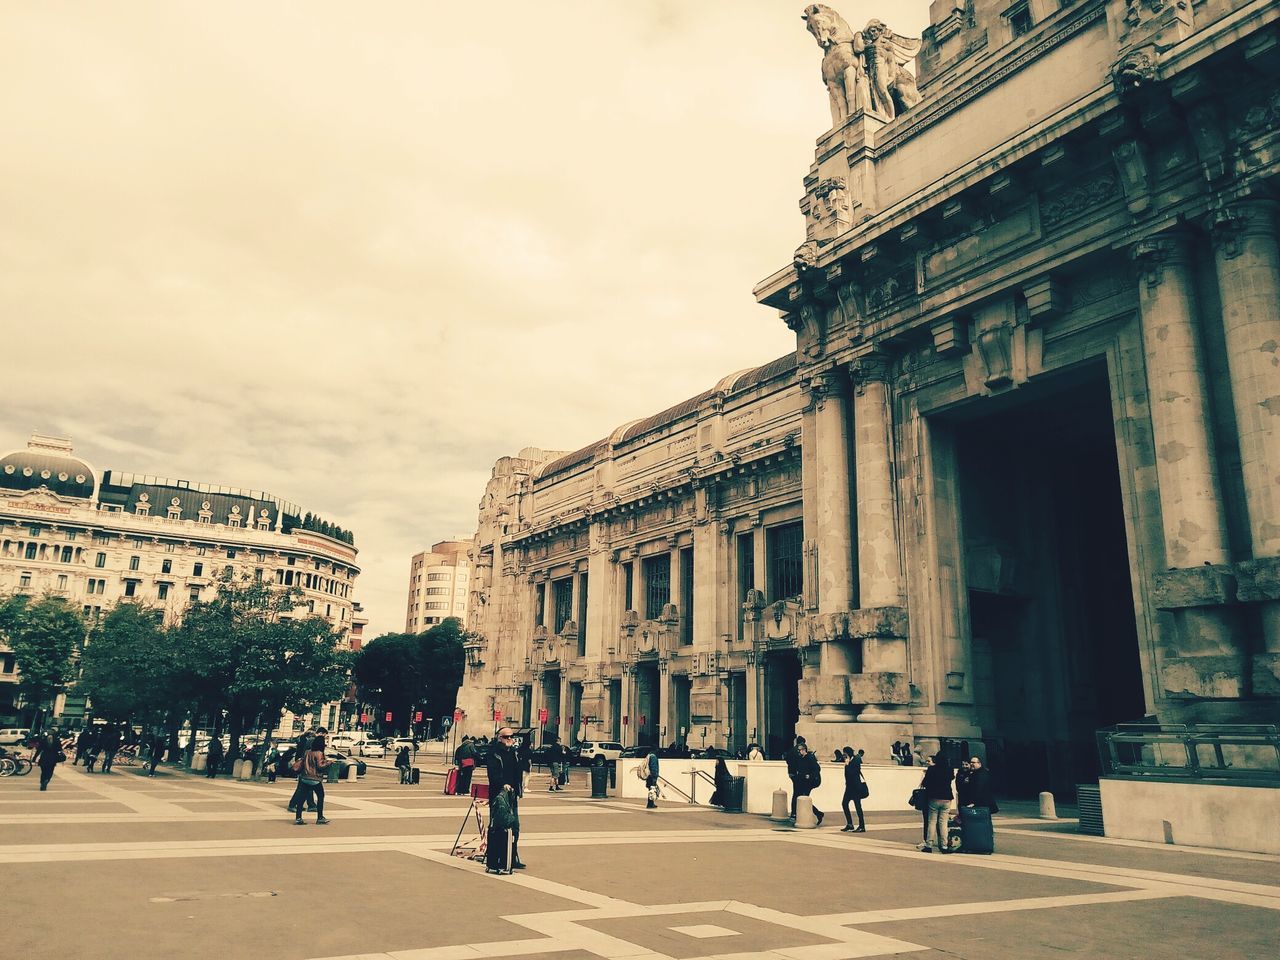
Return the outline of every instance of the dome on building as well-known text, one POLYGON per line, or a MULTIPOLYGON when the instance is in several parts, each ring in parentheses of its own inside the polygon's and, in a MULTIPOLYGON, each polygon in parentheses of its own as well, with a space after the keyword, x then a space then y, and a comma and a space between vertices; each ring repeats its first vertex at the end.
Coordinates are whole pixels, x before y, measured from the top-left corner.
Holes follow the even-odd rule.
POLYGON ((88 463, 73 455, 70 440, 33 434, 26 448, 0 455, 0 490, 25 491, 43 487, 60 496, 87 499, 93 498, 97 484, 96 472, 88 463))

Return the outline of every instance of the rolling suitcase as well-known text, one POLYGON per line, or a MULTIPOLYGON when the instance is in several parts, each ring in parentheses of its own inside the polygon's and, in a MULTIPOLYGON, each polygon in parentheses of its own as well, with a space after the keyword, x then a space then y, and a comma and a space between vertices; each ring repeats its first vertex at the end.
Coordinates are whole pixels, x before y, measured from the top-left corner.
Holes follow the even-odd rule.
POLYGON ((501 830, 490 826, 487 836, 485 864, 487 871, 508 874, 513 873, 513 849, 514 839, 512 830, 501 830))
POLYGON ((973 854, 992 854, 994 850, 994 838, 990 810, 985 807, 960 807, 961 835, 961 852, 973 854))
POLYGON ((459 771, 456 767, 452 767, 447 773, 444 790, 444 795, 456 796, 459 776, 459 771))
POLYGON ((410 770, 409 782, 413 785, 418 785, 420 782, 420 768, 414 767, 410 770))

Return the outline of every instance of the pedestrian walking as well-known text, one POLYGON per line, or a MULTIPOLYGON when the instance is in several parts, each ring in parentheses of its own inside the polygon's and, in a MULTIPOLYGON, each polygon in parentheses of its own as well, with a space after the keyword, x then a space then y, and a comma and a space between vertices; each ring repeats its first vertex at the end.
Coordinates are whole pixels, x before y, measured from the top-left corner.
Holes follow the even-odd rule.
POLYGON ((400 773, 400 783, 403 785, 410 784, 411 780, 410 770, 411 766, 410 750, 407 745, 401 747, 398 751, 395 760, 395 765, 398 769, 400 773))
POLYGON ((568 768, 566 752, 560 737, 555 736, 548 750, 548 761, 551 773, 551 781, 548 792, 560 792, 568 780, 568 768))
POLYGON ((39 767, 41 772, 39 789, 45 792, 57 764, 65 761, 66 756, 62 749, 60 739, 53 733, 47 733, 41 738, 36 747, 33 759, 34 763, 39 767))
POLYGON ((119 750, 122 739, 120 729, 115 726, 108 726, 103 730, 100 741, 100 754, 102 761, 101 773, 111 773, 115 756, 119 750))
POLYGON ((264 755, 264 767, 267 777, 268 783, 272 783, 276 782, 280 757, 280 752, 275 742, 269 739, 264 755))
POLYGON ((476 765, 476 752, 475 748, 476 742, 475 738, 465 737, 457 750, 457 764, 459 771, 457 785, 457 793, 464 796, 469 794, 471 789, 471 783, 476 765))
POLYGON ((936 842, 939 852, 947 853, 947 826, 948 812, 953 799, 952 784, 952 772, 946 761, 946 755, 939 751, 928 762, 921 784, 927 803, 924 812, 924 837, 920 850, 924 852, 932 852, 930 844, 936 842))
POLYGON ((486 872, 499 872, 505 869, 525 869, 526 865, 520 860, 518 851, 519 833, 518 806, 522 777, 520 761, 514 746, 514 733, 511 727, 505 726, 499 729, 496 741, 487 751, 486 768, 489 786, 490 803, 500 794, 505 794, 505 802, 510 808, 511 827, 510 846, 510 863, 504 862, 508 851, 507 831, 491 824, 488 831, 486 851, 486 872))
MULTIPOLYGON (((326 732, 324 727, 319 730, 309 729, 298 738, 297 745, 290 761, 290 769, 295 770, 300 769, 300 763, 310 749, 313 739, 320 733, 326 732)), ((305 802, 308 810, 315 810, 310 791, 304 788, 301 778, 299 777, 293 794, 287 806, 288 810, 301 816, 301 808, 305 802)))
POLYGON ((716 760, 713 777, 715 786, 709 802, 714 806, 726 807, 729 802, 732 785, 732 777, 723 756, 716 760))
POLYGON ((214 735, 209 742, 206 753, 207 758, 206 777, 211 779, 215 778, 224 755, 224 748, 220 738, 214 735))
MULTIPOLYGON (((793 818, 796 799, 801 796, 810 796, 815 789, 821 784, 821 767, 816 755, 810 752, 802 738, 798 738, 797 751, 796 775, 794 780, 795 786, 795 796, 793 796, 793 818)), ((814 805, 813 810, 819 827, 822 823, 825 814, 814 805)))
POLYGON ((852 747, 847 746, 843 748, 845 788, 841 806, 847 823, 842 832, 865 832, 865 823, 861 800, 870 794, 861 769, 862 765, 863 751, 854 752, 852 747), (857 814, 858 824, 854 827, 849 805, 853 803, 857 814))
POLYGON ((93 740, 94 732, 94 728, 90 727, 86 727, 81 730, 76 740, 76 748, 73 766, 77 765, 80 761, 85 759, 93 740))
POLYGON ((154 777, 157 765, 164 753, 166 746, 164 735, 160 733, 156 733, 151 737, 148 761, 148 777, 154 777))
POLYGON ((303 825, 302 808, 304 802, 309 807, 314 799, 314 808, 317 814, 316 825, 324 825, 331 822, 324 815, 324 804, 325 794, 323 781, 326 769, 331 765, 331 761, 325 756, 326 738, 322 729, 311 741, 308 750, 294 762, 298 775, 299 789, 305 791, 305 795, 299 799, 295 809, 295 825, 303 825))
POLYGON ((807 747, 804 736, 797 736, 792 747, 784 755, 788 776, 792 784, 792 795, 790 816, 793 821, 796 815, 797 781, 797 774, 801 747, 807 747))

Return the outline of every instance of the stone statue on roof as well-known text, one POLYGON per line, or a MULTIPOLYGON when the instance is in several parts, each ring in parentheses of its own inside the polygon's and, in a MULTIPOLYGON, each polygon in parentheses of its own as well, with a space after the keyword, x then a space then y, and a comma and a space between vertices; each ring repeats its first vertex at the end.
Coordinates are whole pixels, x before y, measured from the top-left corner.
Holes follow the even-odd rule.
POLYGON ((890 120, 919 102, 914 76, 903 67, 919 52, 921 40, 899 37, 881 21, 873 18, 862 32, 854 32, 838 12, 823 4, 809 4, 802 14, 808 30, 825 52, 822 64, 822 77, 828 91, 833 125, 839 127, 851 116, 865 112, 890 120))

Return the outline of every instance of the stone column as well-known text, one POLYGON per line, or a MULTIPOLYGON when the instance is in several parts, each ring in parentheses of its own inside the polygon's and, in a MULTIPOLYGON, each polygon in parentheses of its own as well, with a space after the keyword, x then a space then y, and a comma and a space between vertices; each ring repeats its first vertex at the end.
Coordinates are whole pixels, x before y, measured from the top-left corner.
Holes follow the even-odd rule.
POLYGON ((535 739, 539 746, 543 745, 543 732, 546 726, 539 720, 539 711, 542 707, 544 701, 543 678, 540 672, 533 672, 530 690, 530 702, 531 719, 536 728, 535 739))
POLYGON ((883 357, 864 356, 851 365, 854 386, 853 395, 854 453, 857 497, 858 564, 859 606, 865 608, 901 606, 902 591, 897 529, 888 381, 888 363, 883 357))
MULTIPOLYGON (((1215 256, 1251 540, 1254 560, 1280 556, 1280 249, 1277 245, 1276 206, 1273 202, 1253 200, 1238 204, 1221 214, 1214 226, 1215 256)), ((1270 654, 1280 653, 1280 602, 1262 603, 1265 650, 1270 654)))
MULTIPOLYGON (((1165 553, 1165 567, 1192 568, 1229 562, 1226 526, 1210 424, 1210 414, 1193 277, 1191 239, 1183 233, 1168 233, 1139 242, 1131 251, 1139 272, 1139 299, 1165 553)), ((1190 655, 1232 652, 1233 641, 1221 607, 1187 607, 1178 611, 1179 653, 1190 655)))
POLYGON ((853 534, 850 501, 850 468, 848 422, 845 399, 847 384, 843 374, 832 372, 815 377, 808 386, 815 411, 816 504, 812 515, 813 529, 808 531, 818 542, 819 583, 818 588, 818 607, 820 614, 848 611, 853 604, 852 541, 853 534))

